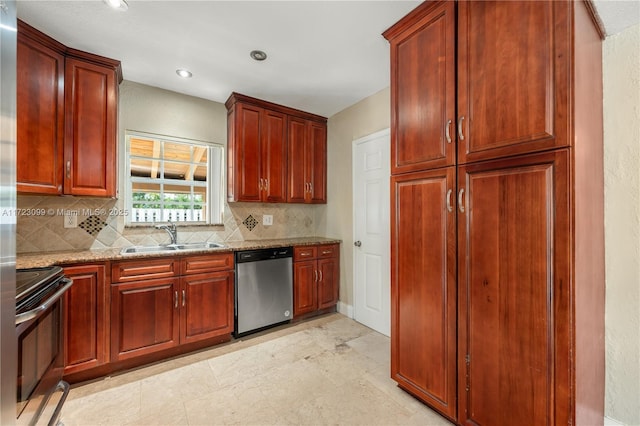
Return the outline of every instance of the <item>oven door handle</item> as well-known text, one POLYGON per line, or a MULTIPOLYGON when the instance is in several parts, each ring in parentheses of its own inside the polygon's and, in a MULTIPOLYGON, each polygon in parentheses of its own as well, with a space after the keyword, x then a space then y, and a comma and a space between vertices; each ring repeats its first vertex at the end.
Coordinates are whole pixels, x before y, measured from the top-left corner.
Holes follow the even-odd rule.
POLYGON ((18 325, 25 322, 33 319, 37 317, 39 313, 47 309, 61 298, 68 289, 72 286, 73 282, 71 279, 66 278, 62 278, 62 281, 67 283, 61 288, 41 305, 33 309, 23 313, 16 315, 15 320, 15 324, 18 325))

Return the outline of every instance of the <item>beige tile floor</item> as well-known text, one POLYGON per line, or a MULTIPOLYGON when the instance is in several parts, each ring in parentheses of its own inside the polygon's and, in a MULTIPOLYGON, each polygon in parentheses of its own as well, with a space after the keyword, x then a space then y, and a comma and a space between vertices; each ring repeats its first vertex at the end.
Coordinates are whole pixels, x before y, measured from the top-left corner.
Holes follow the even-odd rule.
POLYGON ((287 326, 200 352, 85 384, 73 387, 63 410, 62 421, 66 426, 81 425, 388 425, 452 425, 399 388, 389 377, 389 338, 339 314, 332 314, 308 322, 287 326))

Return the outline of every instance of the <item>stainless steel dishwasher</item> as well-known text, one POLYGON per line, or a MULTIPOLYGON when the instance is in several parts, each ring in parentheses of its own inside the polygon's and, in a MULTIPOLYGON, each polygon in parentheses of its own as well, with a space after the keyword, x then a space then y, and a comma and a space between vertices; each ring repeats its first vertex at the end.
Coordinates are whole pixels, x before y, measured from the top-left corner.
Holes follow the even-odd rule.
POLYGON ((235 326, 234 335, 237 337, 291 320, 293 315, 293 278, 292 263, 293 247, 277 248, 242 251, 236 252, 235 259, 236 266, 235 291, 235 326))

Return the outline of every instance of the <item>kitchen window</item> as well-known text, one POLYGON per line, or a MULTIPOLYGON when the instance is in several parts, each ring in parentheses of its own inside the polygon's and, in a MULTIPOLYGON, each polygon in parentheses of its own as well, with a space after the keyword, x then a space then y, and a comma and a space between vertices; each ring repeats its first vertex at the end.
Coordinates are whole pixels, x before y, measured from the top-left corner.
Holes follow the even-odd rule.
POLYGON ((223 147, 217 144, 180 138, 128 131, 126 135, 126 207, 129 212, 127 224, 149 224, 169 221, 188 224, 222 224, 222 169, 223 147))

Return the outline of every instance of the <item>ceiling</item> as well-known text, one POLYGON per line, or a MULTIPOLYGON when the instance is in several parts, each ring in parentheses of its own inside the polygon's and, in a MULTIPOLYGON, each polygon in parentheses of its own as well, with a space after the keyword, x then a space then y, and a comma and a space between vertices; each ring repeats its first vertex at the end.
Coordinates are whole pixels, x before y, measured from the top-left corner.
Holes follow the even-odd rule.
MULTIPOLYGON (((125 79, 223 103, 233 91, 329 117, 364 98, 389 86, 389 47, 381 33, 419 4, 416 0, 336 1, 189 1, 185 0, 161 1, 128 0, 129 6, 127 12, 112 10, 101 0, 46 1, 18 0, 18 17, 61 42, 67 46, 120 60, 125 79), (248 54, 255 49, 264 50, 269 55, 265 62, 255 62, 248 54), (191 79, 180 79, 174 71, 179 68, 186 68, 194 73, 191 79)), ((608 35, 640 22, 640 1, 595 0, 608 35)))

